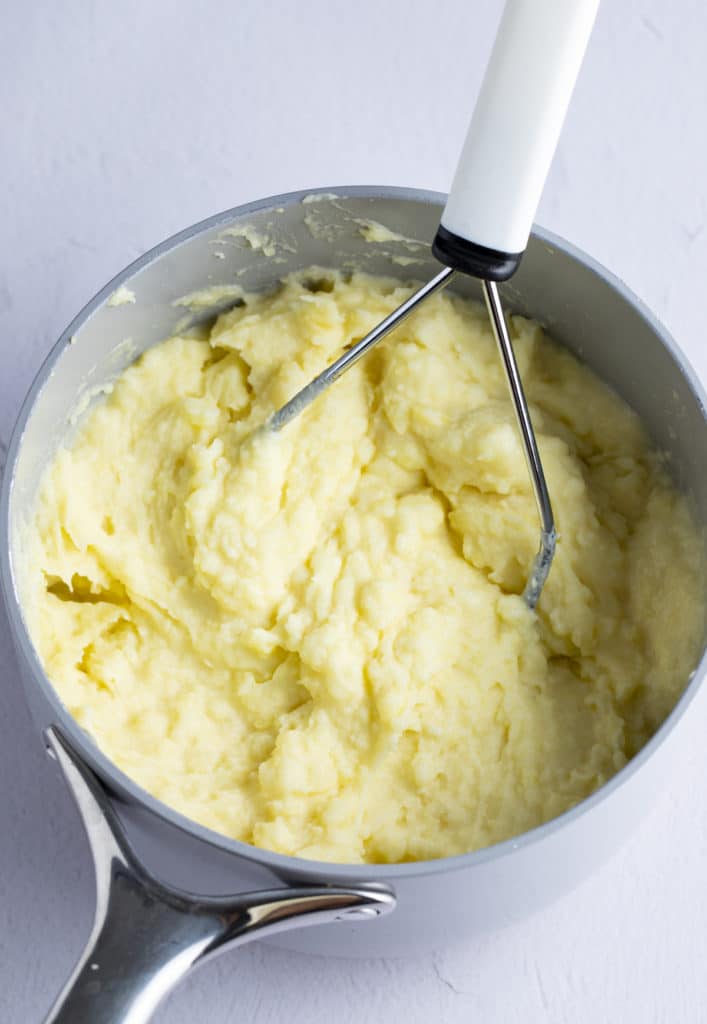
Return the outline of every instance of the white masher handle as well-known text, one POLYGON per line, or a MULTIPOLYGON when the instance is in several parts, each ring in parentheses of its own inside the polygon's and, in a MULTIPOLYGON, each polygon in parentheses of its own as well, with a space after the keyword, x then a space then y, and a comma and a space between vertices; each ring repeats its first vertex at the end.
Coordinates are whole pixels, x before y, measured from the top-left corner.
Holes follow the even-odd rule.
POLYGON ((599 5, 599 0, 507 0, 505 8, 434 246, 435 255, 450 267, 491 280, 504 280, 517 268, 525 247, 599 5))

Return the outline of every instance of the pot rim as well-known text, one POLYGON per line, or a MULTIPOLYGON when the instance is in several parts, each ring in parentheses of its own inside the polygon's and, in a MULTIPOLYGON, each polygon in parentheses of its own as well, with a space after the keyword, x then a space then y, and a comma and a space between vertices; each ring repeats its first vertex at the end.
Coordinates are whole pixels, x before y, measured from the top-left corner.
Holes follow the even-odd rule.
MULTIPOLYGON (((33 680, 53 710, 55 722, 79 755, 119 799, 139 806, 191 837, 220 850, 261 865, 282 876, 313 876, 336 884, 354 876, 362 881, 394 882, 398 879, 468 869, 511 855, 514 851, 529 848, 589 813, 631 779, 672 732, 696 696, 707 671, 707 647, 702 655, 675 707, 647 743, 627 764, 591 795, 557 817, 522 834, 473 852, 429 860, 390 864, 344 864, 318 861, 272 852, 223 835, 197 823, 151 795, 128 776, 103 753, 95 741, 69 713, 45 673, 24 622, 11 558, 9 512, 13 479, 25 429, 39 393, 70 338, 119 286, 130 280, 134 274, 198 234, 271 208, 297 204, 311 195, 332 195, 338 198, 384 198, 427 203, 442 208, 446 199, 445 193, 409 187, 385 186, 333 186, 305 189, 264 198, 226 210, 190 226, 164 240, 124 268, 91 299, 64 330, 41 365, 22 404, 11 438, 0 490, 0 580, 12 636, 33 680)), ((691 364, 664 326, 623 282, 586 253, 554 233, 535 225, 532 236, 579 262, 599 277, 644 319, 677 365, 700 406, 707 426, 707 396, 691 364)))

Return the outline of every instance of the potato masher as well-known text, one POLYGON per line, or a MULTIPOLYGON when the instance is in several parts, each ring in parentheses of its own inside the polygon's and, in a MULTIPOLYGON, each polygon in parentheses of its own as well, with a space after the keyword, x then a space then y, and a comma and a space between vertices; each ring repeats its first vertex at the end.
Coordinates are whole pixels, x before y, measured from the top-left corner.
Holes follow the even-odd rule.
POLYGON ((525 394, 496 285, 516 272, 527 244, 536 210, 599 5, 599 0, 507 0, 491 55, 451 189, 432 247, 433 254, 445 267, 295 395, 268 419, 267 428, 278 432, 421 304, 426 298, 445 286, 460 272, 479 278, 509 387, 540 519, 540 544, 523 594, 527 605, 534 610, 550 570, 557 540, 551 501, 525 394))

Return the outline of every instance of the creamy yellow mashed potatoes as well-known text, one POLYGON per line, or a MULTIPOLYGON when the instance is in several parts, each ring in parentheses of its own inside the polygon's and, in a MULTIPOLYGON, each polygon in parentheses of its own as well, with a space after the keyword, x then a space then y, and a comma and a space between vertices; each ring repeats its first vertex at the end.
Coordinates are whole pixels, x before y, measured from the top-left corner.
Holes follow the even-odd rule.
POLYGON ((272 411, 410 292, 391 280, 313 272, 287 279, 275 295, 256 295, 220 317, 206 339, 174 337, 147 352, 87 416, 72 447, 60 450, 40 491, 29 571, 29 624, 46 669, 69 709, 120 767, 162 801, 219 832, 283 853, 343 862, 393 862, 459 854, 521 833, 569 808, 607 780, 645 743, 680 695, 699 652, 704 620, 702 547, 685 501, 671 489, 635 415, 602 383, 526 319, 512 318, 512 333, 538 433, 561 536, 557 556, 536 617, 520 596, 538 544, 537 515, 500 365, 484 311, 449 294, 437 296, 278 437, 250 436, 272 411))

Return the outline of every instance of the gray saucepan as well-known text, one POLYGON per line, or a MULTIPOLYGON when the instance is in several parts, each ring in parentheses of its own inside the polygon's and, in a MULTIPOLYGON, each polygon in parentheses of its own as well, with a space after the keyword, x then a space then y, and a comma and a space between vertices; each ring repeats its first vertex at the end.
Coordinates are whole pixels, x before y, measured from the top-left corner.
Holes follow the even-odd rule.
MULTIPOLYGON (((705 674, 703 656, 675 709, 645 748, 598 792, 564 815, 524 835, 477 852, 435 861, 389 865, 334 865, 277 855, 221 836, 189 820, 146 793, 108 759, 64 707, 43 670, 24 623, 21 593, 22 549, 40 477, 55 447, 71 436, 78 414, 145 348, 233 303, 239 288, 264 288, 291 270, 312 266, 356 267, 405 279, 430 277, 438 267, 428 250, 445 200, 441 194, 398 188, 352 187, 284 195, 239 207, 193 226, 152 250, 118 275, 80 313, 55 344, 24 402, 9 450, 0 503, 0 575, 19 666, 19 673, 38 731, 74 793, 92 847, 97 877, 96 921, 86 951, 47 1019, 65 1024, 138 1024, 147 1021, 159 999, 191 966, 217 950, 262 936, 295 949, 337 955, 399 955, 437 947, 472 932, 493 929, 543 906, 576 884, 619 846, 651 804, 677 750, 679 726, 705 674), (387 241, 367 241, 365 226, 370 220, 387 227, 387 241), (134 293, 135 301, 116 305, 107 301, 122 284, 134 293)), ((680 488, 691 495, 700 525, 707 526, 707 428, 704 390, 667 332, 625 286, 586 255, 541 229, 536 229, 518 274, 501 290, 508 308, 535 317, 638 411, 680 488)), ((478 297, 477 282, 458 278, 454 289, 478 297)))

